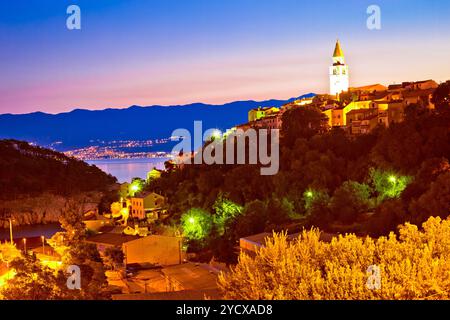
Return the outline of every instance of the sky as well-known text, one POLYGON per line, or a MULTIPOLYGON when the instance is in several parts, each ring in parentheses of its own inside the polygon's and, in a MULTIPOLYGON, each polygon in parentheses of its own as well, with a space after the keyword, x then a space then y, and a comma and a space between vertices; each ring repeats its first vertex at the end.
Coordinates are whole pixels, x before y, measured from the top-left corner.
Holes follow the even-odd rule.
POLYGON ((66 112, 78 108, 89 109, 122 108, 132 105, 172 105, 199 102, 218 104, 239 100, 287 99, 311 92, 326 93, 329 89, 329 68, 336 39, 340 39, 350 70, 350 86, 359 86, 376 83, 388 85, 397 82, 430 79, 441 81, 450 79, 450 0, 318 0, 312 1, 290 0, 15 0, 0 2, 0 112, 17 114, 39 111, 50 113, 66 112), (66 28, 67 6, 77 4, 81 10, 81 30, 70 30, 66 28), (381 10, 381 30, 369 30, 366 26, 368 5, 377 4, 381 10))

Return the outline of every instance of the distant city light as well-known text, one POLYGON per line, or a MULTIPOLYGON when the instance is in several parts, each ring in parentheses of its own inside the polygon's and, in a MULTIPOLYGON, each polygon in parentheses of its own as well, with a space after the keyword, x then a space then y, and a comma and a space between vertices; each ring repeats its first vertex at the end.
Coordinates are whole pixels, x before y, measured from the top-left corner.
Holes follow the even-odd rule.
POLYGON ((222 132, 218 129, 214 129, 211 134, 211 137, 209 137, 213 140, 220 139, 222 138, 222 132))

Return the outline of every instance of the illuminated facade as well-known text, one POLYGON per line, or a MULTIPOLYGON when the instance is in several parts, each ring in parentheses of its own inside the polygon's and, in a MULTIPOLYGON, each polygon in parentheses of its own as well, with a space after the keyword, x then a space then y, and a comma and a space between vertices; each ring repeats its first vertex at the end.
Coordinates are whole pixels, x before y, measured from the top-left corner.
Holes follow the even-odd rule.
POLYGON ((343 92, 347 92, 349 88, 349 67, 345 64, 345 60, 344 56, 339 40, 338 40, 334 51, 333 58, 333 64, 330 68, 330 95, 337 96, 343 92))

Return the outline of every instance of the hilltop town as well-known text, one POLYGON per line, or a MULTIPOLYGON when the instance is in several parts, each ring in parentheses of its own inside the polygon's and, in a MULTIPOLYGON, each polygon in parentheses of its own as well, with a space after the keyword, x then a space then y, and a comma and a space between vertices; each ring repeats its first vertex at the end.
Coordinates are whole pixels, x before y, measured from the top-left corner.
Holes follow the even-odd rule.
POLYGON ((435 108, 432 99, 433 93, 439 85, 435 80, 428 80, 413 82, 406 82, 385 86, 381 84, 375 84, 358 87, 349 87, 349 78, 350 74, 340 42, 337 41, 333 56, 333 64, 330 68, 330 92, 326 94, 318 94, 313 97, 294 101, 280 107, 264 106, 250 110, 248 114, 248 123, 239 125, 231 130, 240 129, 245 130, 249 128, 270 129, 282 129, 282 116, 288 110, 299 108, 306 106, 315 107, 321 110, 328 120, 328 127, 333 128, 337 127, 345 129, 351 135, 367 134, 380 125, 388 127, 394 123, 398 123, 404 120, 406 107, 414 105, 431 110, 435 108))

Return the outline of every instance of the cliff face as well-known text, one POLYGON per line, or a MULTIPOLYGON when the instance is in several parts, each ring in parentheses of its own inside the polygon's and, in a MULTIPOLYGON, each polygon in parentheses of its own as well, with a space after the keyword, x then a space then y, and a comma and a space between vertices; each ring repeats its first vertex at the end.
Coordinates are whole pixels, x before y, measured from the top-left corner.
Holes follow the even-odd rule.
MULTIPOLYGON (((80 209, 83 212, 96 209, 102 196, 101 193, 91 193, 78 194, 76 197, 64 197, 46 193, 39 196, 19 199, 15 200, 2 200, 0 203, 0 211, 3 217, 12 217, 14 226, 22 225, 43 224, 59 222, 59 219, 63 213, 67 203, 73 201, 80 204, 80 209)), ((9 228, 9 220, 4 218, 5 219, 0 219, 0 228, 9 228)))

